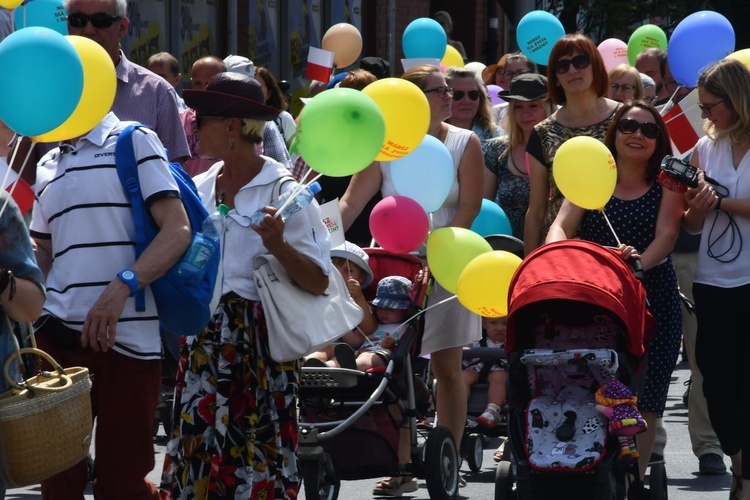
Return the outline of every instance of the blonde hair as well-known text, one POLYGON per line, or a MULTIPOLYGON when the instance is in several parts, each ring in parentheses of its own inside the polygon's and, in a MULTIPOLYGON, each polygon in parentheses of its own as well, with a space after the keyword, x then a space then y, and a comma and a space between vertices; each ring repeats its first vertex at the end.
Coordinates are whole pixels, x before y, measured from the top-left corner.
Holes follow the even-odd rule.
MULTIPOLYGON (((475 116, 473 122, 479 125, 483 130, 487 130, 493 132, 497 129, 493 116, 492 106, 483 83, 481 79, 474 71, 463 68, 455 67, 449 67, 446 73, 446 79, 449 86, 453 80, 463 78, 471 78, 474 82, 477 91, 479 91, 479 107, 475 116)), ((447 119, 448 123, 450 123, 450 119, 447 119)))
MULTIPOLYGON (((516 101, 514 100, 509 102, 504 125, 504 128, 508 136, 508 147, 501 156, 510 154, 510 150, 514 146, 522 144, 522 140, 528 140, 528 137, 524 137, 524 133, 520 126, 516 120, 514 106, 516 101)), ((545 97, 526 102, 532 102, 541 101, 546 111, 546 117, 549 117, 553 111, 553 106, 546 94, 545 97)))
POLYGON ((632 77, 635 82, 634 86, 635 88, 635 92, 632 100, 642 100, 645 92, 640 73, 637 69, 625 63, 615 66, 609 73, 609 80, 610 84, 615 79, 628 75, 632 77))
POLYGON ((246 140, 254 144, 263 142, 263 135, 266 121, 247 118, 241 118, 241 136, 246 140))
POLYGON ((708 119, 704 124, 704 130, 711 139, 716 140, 727 138, 734 144, 740 144, 750 139, 750 72, 743 63, 735 59, 723 59, 709 66, 698 78, 697 86, 722 99, 725 105, 734 112, 736 119, 725 130, 720 130, 708 119))

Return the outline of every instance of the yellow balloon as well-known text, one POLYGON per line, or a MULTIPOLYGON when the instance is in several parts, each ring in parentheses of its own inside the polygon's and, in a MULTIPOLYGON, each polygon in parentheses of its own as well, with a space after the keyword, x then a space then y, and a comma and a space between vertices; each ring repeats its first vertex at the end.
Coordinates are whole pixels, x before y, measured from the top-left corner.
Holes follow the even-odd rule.
POLYGON ((505 251, 492 251, 487 253, 480 254, 468 263, 459 277, 457 285, 457 297, 461 304, 468 309, 482 316, 491 317, 503 317, 508 315, 508 298, 510 282, 521 261, 520 257, 505 251))
POLYGON ((478 255, 492 251, 490 244, 478 234, 468 229, 455 227, 445 227, 433 231, 428 238, 426 247, 428 265, 432 274, 441 286, 452 293, 456 293, 458 279, 461 273, 468 263, 478 255))
POLYGON ((14 9, 22 4, 24 0, 0 0, 0 7, 2 7, 9 10, 14 9))
POLYGON ((728 58, 736 59, 743 63, 750 70, 750 48, 740 50, 736 51, 726 56, 728 58))
POLYGON ((567 140, 558 149, 553 162, 553 176, 558 189, 566 198, 579 207, 591 210, 601 210, 612 197, 617 179, 617 171, 614 159, 608 148, 599 140, 586 136, 578 136, 567 140))
POLYGON ((78 137, 88 132, 96 126, 110 110, 114 101, 117 84, 117 80, 114 65, 110 56, 97 42, 81 36, 69 35, 65 37, 71 43, 80 57, 83 68, 83 91, 77 106, 69 118, 54 130, 32 138, 36 142, 55 142, 78 137))
POLYGON ((391 161, 399 159, 413 151, 416 147, 420 145, 428 130, 430 118, 430 108, 426 96, 414 83, 398 78, 386 78, 373 82, 361 91, 372 98, 380 109, 385 120, 386 128, 385 138, 381 149, 375 160, 380 161, 391 161))
POLYGON ((445 54, 441 62, 447 67, 464 67, 464 62, 462 57, 458 51, 452 45, 447 45, 445 54))
POLYGON ((339 23, 330 27, 323 36, 321 43, 321 48, 334 53, 334 65, 339 68, 347 67, 355 63, 361 53, 363 44, 362 38, 360 33, 356 27, 348 23, 339 23))

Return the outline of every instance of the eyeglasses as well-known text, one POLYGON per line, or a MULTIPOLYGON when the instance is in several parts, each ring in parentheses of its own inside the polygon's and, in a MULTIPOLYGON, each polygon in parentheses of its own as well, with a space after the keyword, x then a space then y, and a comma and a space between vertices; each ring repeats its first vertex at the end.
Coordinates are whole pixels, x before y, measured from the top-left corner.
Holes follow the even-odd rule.
POLYGON ((78 12, 67 15, 67 21, 72 27, 79 28, 85 28, 89 20, 95 28, 102 29, 109 28, 116 21, 122 18, 123 16, 112 15, 102 12, 88 15, 78 12))
POLYGON ((437 93, 438 97, 445 98, 447 97, 452 98, 454 95, 454 89, 445 85, 444 87, 440 87, 433 89, 423 91, 424 94, 437 93))
POLYGON ((556 61, 554 66, 557 74, 563 74, 569 71, 571 64, 577 69, 583 69, 587 67, 591 64, 591 60, 589 56, 585 54, 581 54, 570 59, 560 59, 556 61))
POLYGON ((480 91, 474 90, 467 91, 457 90, 453 90, 453 97, 456 102, 462 99, 466 96, 472 101, 477 101, 480 97, 480 91))
POLYGON ((712 104, 708 104, 700 103, 700 102, 697 104, 701 111, 706 113, 706 114, 709 118, 712 114, 712 109, 717 105, 723 102, 725 100, 723 99, 720 100, 712 104))
POLYGON ((522 69, 524 70, 520 70, 513 72, 504 72, 502 73, 503 77, 509 80, 511 80, 517 76, 530 73, 530 71, 528 70, 522 69))
POLYGON ((640 129, 642 135, 649 139, 656 139, 660 133, 660 128, 657 124, 648 122, 642 123, 632 119, 622 119, 617 124, 617 128, 621 133, 629 135, 634 133, 640 129))
POLYGON ((624 93, 630 93, 634 91, 636 86, 624 84, 622 85, 614 83, 609 86, 614 92, 618 92, 621 91, 624 93))
POLYGON ((200 129, 205 119, 222 119, 227 118, 222 116, 206 115, 196 115, 195 120, 196 125, 196 129, 200 129))

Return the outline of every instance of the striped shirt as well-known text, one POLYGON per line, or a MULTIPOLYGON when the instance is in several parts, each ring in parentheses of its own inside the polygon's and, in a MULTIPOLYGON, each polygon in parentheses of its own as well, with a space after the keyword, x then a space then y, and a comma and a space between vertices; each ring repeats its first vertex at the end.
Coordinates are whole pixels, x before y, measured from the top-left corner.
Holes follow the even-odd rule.
MULTIPOLYGON (((124 192, 115 165, 114 155, 117 136, 128 123, 120 121, 110 112, 99 125, 79 140, 75 146, 63 145, 44 156, 37 167, 36 200, 32 214, 31 233, 34 238, 51 240, 54 261, 47 279, 47 300, 44 307, 45 313, 57 317, 69 328, 81 331, 88 311, 118 272, 131 266, 135 261, 135 233, 130 203, 124 192)), ((115 350, 125 355, 142 359, 160 359, 161 351, 158 320, 152 293, 146 287, 146 311, 136 313, 134 298, 128 298, 117 327, 115 350)), ((153 132, 138 128, 133 134, 134 147, 142 193, 147 205, 160 198, 178 195, 178 188, 165 161, 163 147, 153 132)))

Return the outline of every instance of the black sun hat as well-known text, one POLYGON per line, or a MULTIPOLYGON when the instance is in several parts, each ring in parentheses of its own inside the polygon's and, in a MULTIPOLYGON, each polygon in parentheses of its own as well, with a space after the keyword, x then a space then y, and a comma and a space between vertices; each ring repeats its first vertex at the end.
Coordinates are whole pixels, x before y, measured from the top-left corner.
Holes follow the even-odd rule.
POLYGON ((197 115, 206 115, 227 117, 246 118, 261 120, 271 120, 278 116, 280 111, 264 104, 264 97, 261 85, 254 79, 244 74, 232 72, 223 72, 215 75, 208 83, 205 90, 183 90, 183 98, 187 106, 195 110, 197 115))
POLYGON ((509 90, 499 91, 498 96, 505 100, 510 100, 531 101, 545 97, 548 93, 547 82, 547 78, 541 74, 531 73, 515 76, 511 82, 509 90))

